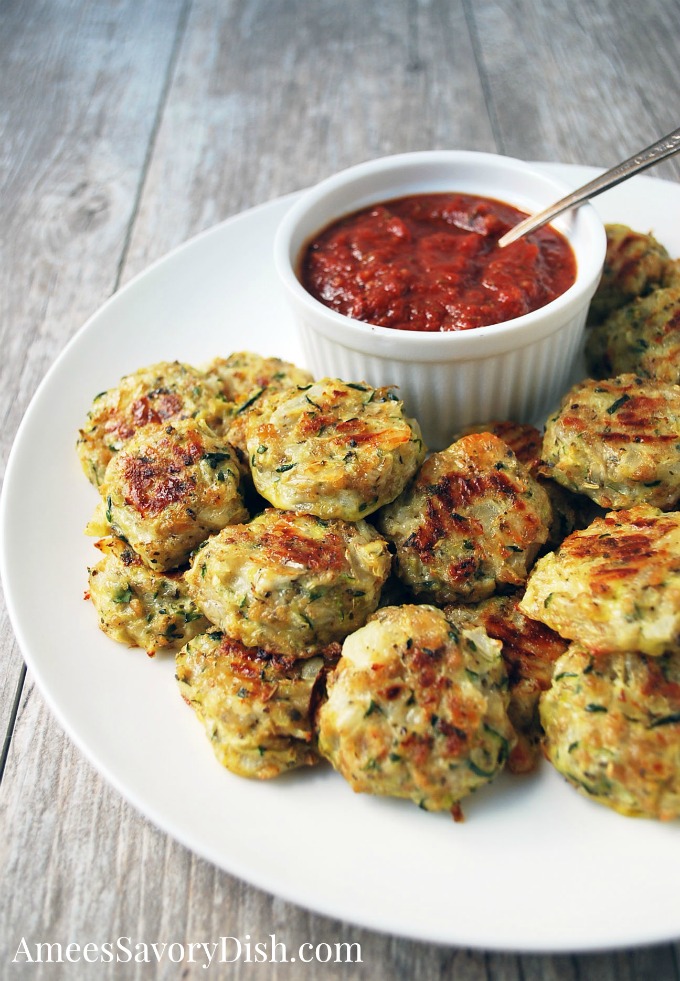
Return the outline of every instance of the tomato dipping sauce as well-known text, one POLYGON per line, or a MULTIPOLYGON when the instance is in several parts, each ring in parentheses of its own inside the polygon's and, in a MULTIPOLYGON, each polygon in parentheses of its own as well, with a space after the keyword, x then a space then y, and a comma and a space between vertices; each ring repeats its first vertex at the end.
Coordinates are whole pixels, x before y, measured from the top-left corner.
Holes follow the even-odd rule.
POLYGON ((344 315, 370 324, 404 330, 436 332, 465 330, 510 320, 542 307, 566 291, 576 280, 576 261, 570 245, 563 235, 548 225, 501 249, 496 245, 499 238, 527 215, 504 201, 458 193, 429 193, 412 195, 375 204, 333 222, 306 245, 301 256, 299 274, 303 287, 322 303, 344 315))

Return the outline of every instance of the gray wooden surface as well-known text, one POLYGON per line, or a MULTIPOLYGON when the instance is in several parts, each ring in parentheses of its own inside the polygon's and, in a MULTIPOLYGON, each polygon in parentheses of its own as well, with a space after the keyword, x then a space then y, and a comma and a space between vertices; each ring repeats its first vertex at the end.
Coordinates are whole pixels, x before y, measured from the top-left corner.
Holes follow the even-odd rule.
MULTIPOLYGON (((608 166, 677 126, 680 6, 676 0, 318 0, 0 0, 0 458, 3 469, 17 426, 40 380, 68 339, 117 287, 186 238, 232 214, 313 182, 342 167, 383 153, 424 148, 463 147, 547 160, 608 166)), ((377 934, 320 917, 271 897, 217 870, 159 832, 102 782, 52 718, 22 661, 4 607, 0 611, 0 723, 4 747, 0 767, 0 978, 285 978, 456 979, 460 981, 570 981, 574 979, 677 979, 679 947, 672 945, 577 956, 525 956, 441 948, 377 934), (200 965, 10 964, 22 936, 29 941, 98 942, 119 936, 185 942, 224 935, 266 937, 273 933, 290 944, 349 941, 361 943, 362 965, 236 964, 207 974, 200 965)), ((537 902, 559 902, 546 870, 526 870, 537 877, 537 902)), ((654 175, 679 180, 679 164, 671 160, 655 169, 654 175)))

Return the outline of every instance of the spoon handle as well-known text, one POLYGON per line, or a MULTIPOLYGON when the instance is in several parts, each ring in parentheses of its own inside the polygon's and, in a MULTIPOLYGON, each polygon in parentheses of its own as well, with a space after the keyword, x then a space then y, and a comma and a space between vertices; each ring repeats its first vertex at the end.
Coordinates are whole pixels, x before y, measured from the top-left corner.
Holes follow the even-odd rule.
POLYGON ((680 127, 623 162, 603 173, 585 185, 566 196, 542 211, 525 219, 512 228, 499 239, 498 246, 504 247, 524 235, 542 226, 564 211, 574 207, 612 187, 633 175, 680 151, 680 127))

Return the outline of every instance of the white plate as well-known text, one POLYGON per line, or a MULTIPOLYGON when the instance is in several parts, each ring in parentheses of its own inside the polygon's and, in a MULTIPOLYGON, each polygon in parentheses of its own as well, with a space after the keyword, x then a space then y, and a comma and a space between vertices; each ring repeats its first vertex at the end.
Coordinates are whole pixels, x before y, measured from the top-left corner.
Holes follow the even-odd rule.
MULTIPOLYGON (((97 497, 80 470, 73 444, 93 395, 144 364, 174 358, 197 363, 244 347, 302 363, 294 329, 280 298, 271 258, 272 234, 293 197, 270 202, 222 224, 176 250, 115 295, 79 332, 48 373, 24 418, 8 464, 1 509, 2 573, 10 615, 27 663, 60 723, 108 781, 151 821, 206 859, 255 885, 308 908, 370 928, 424 940, 497 950, 572 951, 657 942, 680 937, 680 826, 625 818, 581 798, 546 764, 531 778, 504 777, 465 803, 466 823, 454 824, 448 816, 427 814, 408 803, 354 795, 341 778, 325 767, 262 784, 241 779, 220 768, 201 727, 176 690, 172 659, 118 647, 98 631, 93 607, 82 599, 94 547, 82 532, 97 497)), ((655 232, 674 255, 680 255, 680 185, 639 176, 595 200, 604 219, 655 232)), ((596 174, 595 169, 544 164, 576 186, 596 174)))

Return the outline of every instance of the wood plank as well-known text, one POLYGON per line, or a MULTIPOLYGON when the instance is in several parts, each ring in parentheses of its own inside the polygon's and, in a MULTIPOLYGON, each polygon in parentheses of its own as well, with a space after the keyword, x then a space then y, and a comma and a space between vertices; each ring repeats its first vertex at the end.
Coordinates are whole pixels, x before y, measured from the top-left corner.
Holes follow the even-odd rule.
MULTIPOLYGON (((0 252, 0 473, 4 474, 8 453, 20 420, 42 376, 70 336, 115 288, 167 71, 183 9, 183 0, 122 0, 115 7, 94 2, 70 3, 65 0, 38 0, 28 3, 4 3, 0 11, 0 63, 3 67, 0 131, 4 152, 0 161, 0 226, 3 230, 0 252)), ((4 732, 22 664, 4 613, 0 623, 2 665, 0 732, 4 732)))
MULTIPOLYGON (((0 474, 4 474, 6 461, 18 424, 43 374, 71 335, 114 289, 166 73, 182 13, 182 0, 137 3, 131 0, 112 5, 37 0, 33 2, 4 2, 0 8, 0 62, 2 66, 0 128, 3 150, 0 160, 0 352, 0 474)), ((2 793, 19 799, 28 773, 40 782, 22 821, 30 836, 23 844, 25 861, 34 862, 34 876, 41 877, 40 850, 51 849, 50 828, 38 824, 41 812, 48 812, 53 795, 36 743, 29 745, 20 770, 11 765, 2 793)), ((0 729, 6 747, 12 729, 15 698, 22 685, 23 665, 4 606, 0 614, 0 729)), ((65 742, 60 729, 44 708, 39 732, 46 744, 65 742)), ((25 693, 19 708, 16 731, 25 733, 25 693)), ((17 888, 13 895, 31 906, 30 895, 17 888)), ((27 548, 31 548, 30 528, 25 529, 27 548)), ((71 773, 78 773, 78 753, 71 773)), ((7 905, 0 901, 2 919, 7 905)), ((2 855, 12 869, 12 858, 2 855)))
POLYGON ((638 981, 638 979, 654 979, 660 981, 674 981, 677 977, 677 965, 672 945, 661 945, 629 951, 620 951, 607 954, 585 955, 578 959, 578 978, 586 978, 590 981, 638 981))
MULTIPOLYGON (((662 0, 644 5, 634 0, 594 0, 590 3, 565 4, 559 0, 497 0, 475 5, 468 0, 471 23, 480 53, 480 63, 490 97, 490 105, 499 151, 529 159, 551 160, 611 167, 677 127, 677 39, 680 34, 680 8, 675 0, 662 0)), ((654 168, 649 175, 680 179, 680 163, 677 157, 654 168)))
POLYGON ((16 710, 23 686, 25 669, 21 655, 18 648, 4 603, 0 593, 0 662, 2 669, 0 676, 0 783, 3 775, 6 756, 14 723, 16 710))
POLYGON ((461 3, 366 3, 362 0, 318 0, 313 4, 293 0, 216 5, 213 0, 196 0, 152 159, 124 273, 126 280, 188 237, 238 211, 314 182, 334 171, 373 156, 433 146, 463 146, 491 150, 494 144, 461 3), (458 40, 454 49, 448 40, 452 35, 458 40))

